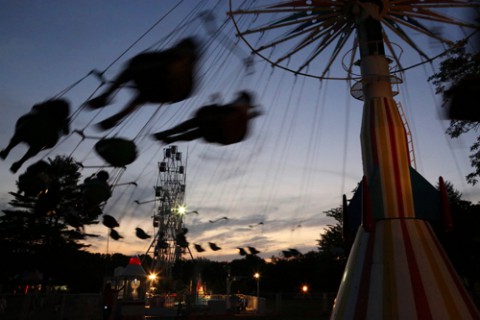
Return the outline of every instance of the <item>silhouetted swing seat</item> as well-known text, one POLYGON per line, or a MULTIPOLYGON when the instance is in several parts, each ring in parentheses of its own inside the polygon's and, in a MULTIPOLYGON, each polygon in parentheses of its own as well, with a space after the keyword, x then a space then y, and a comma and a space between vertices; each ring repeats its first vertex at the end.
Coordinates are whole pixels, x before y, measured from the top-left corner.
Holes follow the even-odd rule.
POLYGON ((25 155, 18 161, 13 163, 10 169, 15 174, 26 160, 37 155, 41 150, 54 147, 58 142, 61 135, 69 133, 69 120, 70 110, 69 103, 61 99, 57 100, 50 100, 46 102, 34 105, 29 113, 22 116, 17 120, 14 134, 6 148, 0 152, 0 156, 3 160, 8 156, 9 152, 20 143, 23 142, 30 146, 25 155))
POLYGON ((190 141, 195 139, 202 138, 209 142, 224 145, 234 144, 243 140, 246 136, 248 132, 248 123, 251 118, 258 116, 260 112, 256 110, 251 110, 255 107, 251 105, 251 95, 245 92, 241 92, 236 100, 229 104, 221 106, 217 105, 209 105, 201 107, 196 113, 194 118, 188 120, 176 126, 171 129, 160 132, 154 134, 154 138, 162 141, 168 144, 177 141, 190 141))
POLYGON ((149 52, 140 54, 132 58, 128 63, 126 67, 120 74, 101 95, 87 102, 87 106, 94 109, 106 106, 109 102, 110 96, 124 84, 128 82, 133 82, 137 93, 132 99, 121 111, 99 123, 99 126, 103 129, 108 129, 113 127, 125 117, 138 108, 141 104, 148 103, 173 103, 181 101, 189 97, 193 90, 195 81, 195 67, 197 59, 197 46, 195 42, 192 38, 186 38, 177 44, 175 47, 162 51, 149 52))
POLYGON ((102 224, 108 228, 112 229, 120 226, 118 222, 113 216, 106 214, 103 215, 102 224))
POLYGON ((133 141, 121 138, 106 138, 102 139, 95 144, 95 150, 99 156, 105 160, 106 162, 115 167, 123 167, 135 161, 137 155, 137 151, 135 143, 133 141))
POLYGON ((87 207, 99 205, 99 204, 108 200, 111 196, 111 190, 110 186, 107 181, 109 177, 108 173, 105 171, 100 171, 95 175, 91 177, 87 178, 82 186, 83 190, 83 197, 85 202, 85 206, 87 207))
POLYGON ((147 239, 152 237, 146 233, 143 229, 137 227, 136 230, 136 236, 141 239, 143 239, 141 240, 147 239))

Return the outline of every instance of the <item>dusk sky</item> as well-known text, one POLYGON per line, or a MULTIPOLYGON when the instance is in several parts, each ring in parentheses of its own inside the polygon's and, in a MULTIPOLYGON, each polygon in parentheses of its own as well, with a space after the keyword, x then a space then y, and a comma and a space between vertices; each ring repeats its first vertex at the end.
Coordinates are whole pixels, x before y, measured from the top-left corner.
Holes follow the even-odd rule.
MULTIPOLYGON (((135 228, 139 227, 153 234, 152 215, 156 207, 154 201, 139 205, 135 203, 154 199, 154 188, 158 179, 158 162, 162 161, 164 145, 152 139, 149 134, 167 129, 191 117, 198 108, 217 99, 226 103, 234 99, 238 91, 247 90, 254 94, 254 103, 262 109, 263 115, 252 120, 250 134, 246 141, 228 146, 209 144, 202 140, 175 144, 182 153, 187 175, 185 203, 189 211, 199 211, 198 215, 186 215, 185 226, 189 229, 188 242, 205 246, 213 241, 223 250, 198 253, 192 249, 193 256, 221 260, 239 258, 237 247, 253 246, 258 249, 261 257, 268 258, 292 247, 304 253, 315 248, 324 226, 335 222, 325 217, 324 211, 340 206, 343 193, 349 197, 362 177, 360 134, 362 102, 350 96, 350 83, 343 80, 323 80, 295 75, 279 68, 275 68, 256 55, 250 68, 244 65, 251 49, 236 36, 235 28, 227 16, 229 1, 130 1, 23 1, 3 0, 0 15, 0 101, 3 114, 0 118, 0 148, 5 147, 14 131, 15 121, 35 104, 53 97, 71 87, 62 97, 70 102, 73 114, 72 129, 85 129, 85 134, 92 137, 117 136, 133 139, 139 151, 138 157, 119 177, 119 183, 136 182, 137 186, 117 186, 103 211, 119 219, 119 233, 125 237, 119 241, 108 240, 108 253, 144 254, 151 242, 135 238, 135 228), (126 87, 115 97, 113 103, 99 112, 81 108, 101 83, 90 71, 107 69, 105 76, 112 80, 128 59, 147 49, 164 50, 187 36, 197 37, 204 53, 200 60, 196 90, 189 99, 170 105, 147 104, 111 131, 100 132, 93 125, 122 107, 134 93, 126 87), (220 33, 212 35, 198 14, 209 10, 215 14, 214 26, 220 33), (224 216, 230 219, 210 223, 224 216)), ((400 92, 396 97, 405 110, 413 137, 417 170, 435 187, 439 176, 452 183, 466 199, 475 203, 480 200, 479 189, 465 183, 465 177, 471 170, 468 156, 473 134, 452 141, 444 134, 449 122, 439 118, 441 101, 427 79, 437 67, 436 62, 408 70, 402 75, 404 83, 395 88, 400 92)), ((6 209, 19 174, 36 161, 57 155, 71 155, 87 167, 81 172, 84 179, 104 163, 93 151, 94 139, 81 140, 76 133, 64 137, 55 148, 43 151, 13 175, 8 168, 26 152, 26 145, 19 145, 0 165, 0 209, 6 209)), ((101 236, 89 242, 92 251, 107 253, 107 228, 100 224, 87 230, 101 236)), ((408 65, 420 60, 406 47, 401 60, 408 65)), ((439 50, 439 46, 413 34, 425 50, 439 50)), ((331 67, 331 74, 342 74, 341 60, 331 67)))

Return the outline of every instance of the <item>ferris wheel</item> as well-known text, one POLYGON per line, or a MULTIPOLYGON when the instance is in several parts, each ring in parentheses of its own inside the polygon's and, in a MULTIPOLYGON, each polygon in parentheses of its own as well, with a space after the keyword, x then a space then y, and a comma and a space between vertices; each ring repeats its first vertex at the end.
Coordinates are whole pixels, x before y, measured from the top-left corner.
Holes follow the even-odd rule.
POLYGON ((268 61, 272 66, 284 69, 300 75, 322 79, 334 79, 338 80, 359 79, 362 74, 354 69, 359 63, 361 44, 359 40, 358 27, 361 21, 370 16, 381 24, 381 28, 377 32, 381 32, 385 48, 385 53, 391 64, 390 73, 398 73, 438 58, 462 40, 468 39, 479 30, 480 21, 475 21, 476 15, 471 13, 473 8, 480 8, 480 3, 469 0, 423 0, 419 1, 407 0, 335 0, 268 1, 254 2, 235 8, 230 0, 230 16, 235 26, 238 36, 246 43, 253 53, 268 61))
POLYGON ((153 226, 156 230, 154 239, 147 252, 153 255, 151 269, 159 273, 163 276, 167 278, 171 277, 171 270, 175 262, 181 255, 183 251, 188 250, 188 244, 185 239, 186 228, 183 225, 183 218, 186 213, 184 205, 185 187, 186 180, 185 169, 182 160, 182 153, 178 151, 177 146, 173 145, 163 149, 163 160, 158 163, 159 174, 155 188, 155 199, 158 204, 156 211, 153 216, 153 226))

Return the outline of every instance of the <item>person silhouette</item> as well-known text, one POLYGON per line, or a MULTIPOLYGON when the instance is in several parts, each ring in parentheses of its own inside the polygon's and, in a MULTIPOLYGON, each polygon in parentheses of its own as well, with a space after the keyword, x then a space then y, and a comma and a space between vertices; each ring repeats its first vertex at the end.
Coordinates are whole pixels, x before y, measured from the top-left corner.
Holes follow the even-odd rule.
POLYGON ((109 176, 108 172, 102 170, 97 173, 91 176, 86 178, 81 186, 83 194, 83 200, 85 208, 98 205, 108 200, 112 195, 111 191, 111 187, 108 183, 109 176))
POLYGON ((111 317, 113 308, 114 308, 118 292, 122 289, 116 290, 114 289, 110 283, 106 283, 103 289, 102 294, 102 300, 103 316, 103 320, 109 320, 111 317))
POLYGON ((252 95, 245 91, 241 91, 233 102, 225 105, 221 105, 213 104, 204 106, 197 110, 194 117, 179 124, 171 129, 159 132, 153 134, 154 139, 161 141, 167 144, 178 141, 190 141, 196 139, 202 138, 209 142, 224 145, 234 144, 243 140, 246 136, 248 132, 248 124, 249 120, 261 114, 251 103, 252 95))
POLYGON ((66 100, 60 99, 54 99, 42 103, 36 104, 32 107, 30 112, 20 117, 16 122, 15 131, 6 148, 0 151, 0 158, 5 159, 13 148, 22 142, 27 144, 29 148, 23 157, 18 161, 13 163, 10 169, 13 173, 17 172, 24 162, 38 154, 42 150, 54 147, 57 143, 62 135, 69 133, 70 115, 70 105, 66 100))
POLYGON ((193 90, 195 81, 195 67, 197 59, 197 46, 196 41, 192 38, 186 38, 173 47, 163 51, 155 51, 142 53, 132 58, 124 69, 103 93, 87 102, 86 106, 92 109, 102 108, 109 104, 110 96, 124 84, 128 82, 133 82, 137 93, 132 99, 122 110, 110 117, 102 121, 98 124, 99 128, 104 130, 112 128, 125 117, 134 111, 141 105, 145 103, 172 103, 181 101, 189 97, 193 90))

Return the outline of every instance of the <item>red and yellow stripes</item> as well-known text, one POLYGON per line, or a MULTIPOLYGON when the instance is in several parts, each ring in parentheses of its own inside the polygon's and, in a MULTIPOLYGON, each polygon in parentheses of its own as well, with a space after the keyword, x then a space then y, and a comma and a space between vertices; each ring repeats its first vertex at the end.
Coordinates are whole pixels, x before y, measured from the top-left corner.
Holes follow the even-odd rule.
POLYGON ((382 203, 379 207, 383 208, 382 212, 375 212, 376 218, 396 218, 400 217, 411 218, 415 217, 413 198, 410 176, 410 163, 406 133, 405 129, 395 102, 393 98, 381 97, 366 100, 364 110, 361 137, 364 171, 365 176, 370 178, 378 171, 381 187, 380 186, 382 203))
POLYGON ((370 233, 364 232, 363 228, 360 227, 358 231, 350 253, 340 287, 336 298, 331 317, 333 319, 356 319, 357 306, 360 305, 359 300, 365 298, 364 294, 360 290, 364 270, 370 270, 369 265, 365 260, 368 255, 368 248, 373 243, 370 239, 370 233))
MULTIPOLYGON (((413 219, 396 219, 392 220, 379 221, 376 226, 376 231, 378 239, 375 244, 373 261, 380 263, 384 266, 383 278, 371 280, 383 282, 383 296, 391 298, 383 301, 383 318, 394 319, 478 319, 479 315, 459 279, 445 255, 443 250, 427 222, 413 219)), ((372 297, 375 301, 381 297, 372 297)))
POLYGON ((474 319, 480 319, 480 315, 450 263, 443 250, 427 222, 415 219, 392 219, 378 221, 372 233, 367 233, 360 229, 354 244, 354 255, 350 257, 345 273, 347 274, 341 287, 349 288, 349 296, 344 293, 338 296, 332 315, 332 319, 474 319))

